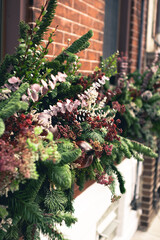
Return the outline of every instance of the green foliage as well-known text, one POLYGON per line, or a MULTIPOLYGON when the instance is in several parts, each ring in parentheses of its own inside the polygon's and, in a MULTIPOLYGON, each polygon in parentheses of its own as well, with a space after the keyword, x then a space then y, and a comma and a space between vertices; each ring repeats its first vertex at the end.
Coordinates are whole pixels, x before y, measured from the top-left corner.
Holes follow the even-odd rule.
POLYGON ((120 190, 122 194, 126 192, 126 190, 124 186, 125 184, 125 182, 121 174, 118 170, 116 166, 112 164, 111 167, 111 168, 116 175, 119 183, 120 190))
POLYGON ((69 53, 67 52, 75 54, 77 53, 83 49, 89 46, 88 41, 93 35, 93 31, 91 30, 90 29, 87 33, 80 38, 74 42, 73 42, 71 46, 70 46, 54 59, 54 61, 60 61, 58 62, 63 63, 68 57, 67 53, 69 53), (86 44, 87 43, 87 46, 86 44))
POLYGON ((94 130, 96 131, 90 131, 84 132, 81 136, 81 137, 83 140, 92 139, 93 141, 97 141, 96 140, 100 142, 100 143, 104 143, 104 140, 102 136, 104 134, 98 130, 94 130))
POLYGON ((66 164, 71 163, 76 159, 81 156, 81 151, 78 147, 77 149, 75 149, 71 151, 62 153, 61 156, 61 164, 66 164))
POLYGON ((22 21, 19 23, 19 30, 20 38, 25 40, 26 42, 28 37, 28 32, 30 29, 29 25, 22 21))
POLYGON ((119 53, 115 53, 113 54, 109 57, 105 59, 103 58, 101 58, 101 64, 100 66, 102 70, 102 72, 104 72, 106 76, 110 78, 110 77, 115 75, 116 73, 117 75, 117 57, 119 53))
POLYGON ((50 169, 49 176, 49 178, 56 186, 61 188, 62 189, 66 189, 71 188, 72 180, 72 178, 70 169, 69 165, 66 164, 62 166, 54 166, 54 168, 52 169, 50 169))
POLYGON ((2 119, 0 117, 0 136, 4 133, 5 129, 5 125, 2 119))
POLYGON ((23 93, 27 90, 29 84, 25 83, 23 84, 22 84, 18 90, 12 94, 10 98, 5 100, 1 102, 0 107, 0 118, 4 119, 8 118, 14 114, 16 112, 20 110, 27 110, 28 106, 28 104, 20 100, 23 93))
POLYGON ((39 44, 43 38, 44 33, 46 32, 51 23, 53 18, 54 18, 55 10, 57 2, 56 0, 50 0, 48 3, 46 10, 45 12, 44 7, 42 7, 42 14, 41 14, 43 17, 41 21, 40 22, 38 18, 37 22, 38 28, 33 30, 36 30, 36 32, 33 36, 32 43, 33 41, 33 45, 39 45, 39 44))
MULTIPOLYGON (((158 157, 150 148, 138 143, 122 137, 118 140, 108 141, 106 137, 109 128, 102 128, 104 123, 98 128, 92 128, 90 124, 86 122, 78 122, 72 125, 72 120, 68 121, 66 118, 74 113, 67 111, 65 117, 63 114, 59 116, 50 115, 45 127, 35 127, 32 135, 27 137, 26 143, 27 149, 33 153, 35 158, 35 169, 31 169, 37 173, 36 179, 26 179, 19 184, 19 189, 13 192, 11 191, 6 195, 1 196, 0 201, 0 215, 6 222, 5 228, 7 232, 0 230, 0 234, 1 240, 17 240, 21 237, 27 240, 36 240, 40 239, 39 232, 46 234, 52 239, 60 240, 64 240, 63 236, 55 227, 63 222, 69 226, 77 220, 72 216, 73 208, 72 204, 73 196, 73 186, 75 182, 82 191, 86 180, 98 180, 98 175, 107 174, 118 180, 121 193, 125 193, 124 180, 115 164, 120 162, 124 157, 130 158, 134 155, 140 162, 141 158, 140 153, 153 157, 158 157), (50 125, 55 126, 61 123, 64 127, 67 121, 72 130, 79 127, 79 131, 75 141, 61 138, 60 133, 56 139, 56 132, 46 134, 50 129, 50 125), (81 157, 84 161, 86 156, 91 158, 91 165, 82 169, 77 167, 74 162, 81 157), (91 150, 80 149, 77 145, 79 140, 83 140, 90 144, 91 150), (12 225, 7 224, 7 218, 13 219, 12 225), (106 147, 114 147, 111 151, 107 152, 106 147), (96 146, 101 149, 96 151, 96 146)), ((53 89, 49 88, 45 94, 39 93, 39 102, 34 103, 30 100, 30 108, 28 112, 33 109, 40 113, 49 108, 49 105, 53 105, 59 103, 67 98, 75 100, 78 94, 88 90, 90 86, 98 80, 98 73, 94 72, 93 76, 84 77, 76 71, 80 68, 79 59, 75 54, 89 46, 89 40, 93 34, 91 30, 73 43, 58 56, 50 62, 44 57, 48 52, 48 47, 53 40, 54 31, 50 34, 45 47, 41 46, 44 34, 47 30, 55 14, 56 0, 47 0, 33 29, 27 24, 23 22, 20 23, 20 35, 19 44, 13 56, 6 56, 0 67, 0 85, 3 86, 11 76, 19 77, 22 82, 18 90, 13 93, 9 93, 0 103, 0 136, 4 133, 5 129, 4 123, 7 118, 20 111, 25 112, 28 108, 28 104, 20 100, 30 85, 36 83, 42 85, 48 84, 49 80, 60 71, 65 72, 68 76, 65 82, 57 81, 53 89), (79 84, 81 80, 84 84, 79 84)), ((117 74, 117 52, 105 60, 103 58, 101 67, 107 77, 117 74)), ((149 104, 156 103, 160 97, 156 94, 145 103, 140 98, 136 99, 135 104, 137 107, 145 106, 145 111, 149 113, 149 104)), ((124 120, 128 125, 130 129, 133 124, 138 127, 138 117, 133 115, 128 107, 128 111, 124 115, 124 120)), ((122 103, 130 104, 134 98, 127 92, 127 83, 121 95, 118 100, 122 103)), ((108 105, 104 108, 96 110, 96 114, 101 114, 100 110, 111 112, 105 118, 114 118, 115 114, 110 108, 111 102, 110 99, 108 105)), ((36 117, 33 112, 35 119, 32 127, 38 124, 36 117)), ((104 90, 108 89, 108 80, 104 87, 104 90)), ((114 181, 112 187, 112 194, 114 191, 114 181)), ((100 93, 105 94, 102 89, 100 93)), ((132 131, 137 130, 132 127, 132 131)), ((76 121, 76 115, 73 121, 76 121)))
POLYGON ((44 203, 45 207, 49 210, 48 211, 55 213, 58 213, 60 211, 64 211, 68 200, 67 199, 67 198, 63 191, 58 190, 54 190, 54 189, 52 190, 47 192, 46 196, 45 197, 44 203))

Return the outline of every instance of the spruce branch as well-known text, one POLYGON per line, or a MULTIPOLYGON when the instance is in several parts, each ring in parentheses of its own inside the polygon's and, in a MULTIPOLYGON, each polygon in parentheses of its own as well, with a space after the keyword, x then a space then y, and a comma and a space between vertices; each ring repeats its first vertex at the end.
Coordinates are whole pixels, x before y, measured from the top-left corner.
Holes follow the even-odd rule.
POLYGON ((46 12, 43 17, 38 27, 39 27, 38 31, 36 31, 35 35, 34 35, 32 40, 33 44, 33 46, 38 45, 41 41, 45 32, 46 32, 48 27, 51 23, 55 13, 55 10, 57 2, 56 0, 49 0, 51 1, 47 1, 48 7, 47 5, 46 12))
POLYGON ((75 54, 83 49, 84 49, 89 46, 89 43, 87 43, 89 39, 93 36, 93 32, 94 31, 90 30, 89 31, 77 40, 73 42, 71 46, 70 46, 66 49, 52 61, 60 61, 58 62, 63 63, 68 57, 67 52, 69 52, 75 54))
POLYGON ((111 168, 113 172, 114 172, 117 177, 119 184, 120 190, 122 194, 125 193, 126 190, 124 186, 125 184, 125 182, 121 174, 118 170, 116 166, 112 164, 111 163, 111 168))

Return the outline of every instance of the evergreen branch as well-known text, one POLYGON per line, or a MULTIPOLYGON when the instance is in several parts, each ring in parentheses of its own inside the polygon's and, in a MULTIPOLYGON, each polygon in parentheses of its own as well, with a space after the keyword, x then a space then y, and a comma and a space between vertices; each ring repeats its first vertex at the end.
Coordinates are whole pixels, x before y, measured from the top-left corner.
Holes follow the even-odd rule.
POLYGON ((125 182, 121 174, 118 170, 116 166, 112 164, 111 163, 111 168, 116 175, 119 183, 120 190, 122 194, 125 193, 126 190, 124 186, 125 184, 125 182))
POLYGON ((150 104, 152 104, 156 102, 160 101, 160 94, 159 93, 155 93, 148 101, 147 103, 150 104))
POLYGON ((56 0, 50 0, 47 7, 46 12, 42 19, 42 21, 40 23, 39 28, 35 35, 34 35, 32 40, 33 44, 33 47, 36 43, 38 46, 41 41, 45 32, 46 32, 48 27, 51 23, 55 13, 55 10, 57 2, 56 0))
POLYGON ((48 169, 48 176, 51 182, 53 182, 56 186, 61 188, 62 189, 67 189, 71 188, 72 180, 71 172, 70 169, 69 165, 65 165, 61 166, 53 166, 52 168, 48 169))
POLYGON ((26 23, 22 21, 19 23, 19 30, 20 38, 25 40, 26 41, 27 41, 28 35, 28 31, 30 30, 30 26, 26 23))
POLYGON ((5 129, 5 125, 2 119, 0 117, 0 136, 4 133, 5 129))
POLYGON ((147 156, 155 158, 158 157, 157 153, 156 153, 150 148, 142 144, 135 141, 132 141, 133 146, 134 150, 135 150, 139 153, 141 153, 147 156))
POLYGON ((53 61, 60 61, 58 62, 63 63, 66 59, 68 56, 67 57, 67 52, 73 53, 74 54, 78 52, 83 49, 84 49, 83 47, 84 45, 84 47, 89 45, 85 43, 89 41, 88 40, 93 36, 93 32, 91 29, 90 31, 81 37, 77 40, 73 42, 71 46, 70 46, 54 59, 53 61))
POLYGON ((33 202, 34 202, 40 189, 41 189, 43 182, 45 181, 46 175, 45 175, 41 173, 41 174, 37 180, 35 180, 33 179, 28 181, 24 189, 25 190, 20 190, 14 194, 15 197, 20 199, 24 201, 33 202))
POLYGON ((63 164, 71 163, 77 159, 77 158, 81 156, 81 150, 78 148, 71 151, 67 152, 61 154, 61 160, 60 164, 65 165, 63 164))
POLYGON ((56 190, 52 189, 51 191, 47 191, 46 198, 45 196, 44 203, 45 205, 48 210, 49 211, 50 211, 55 214, 59 212, 59 211, 63 211, 65 210, 65 206, 67 202, 67 199, 64 193, 65 192, 59 191, 61 190, 56 190))

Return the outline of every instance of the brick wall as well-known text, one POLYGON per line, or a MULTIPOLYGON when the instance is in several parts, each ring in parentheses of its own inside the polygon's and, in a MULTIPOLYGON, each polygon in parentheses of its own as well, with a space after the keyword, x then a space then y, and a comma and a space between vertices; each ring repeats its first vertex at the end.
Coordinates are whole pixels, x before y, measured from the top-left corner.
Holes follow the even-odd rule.
MULTIPOLYGON (((98 67, 100 56, 102 56, 103 44, 103 38, 104 18, 105 4, 105 0, 58 0, 55 17, 49 29, 51 32, 58 24, 58 29, 54 38, 54 42, 50 47, 47 57, 51 59, 59 54, 62 50, 62 48, 66 48, 68 45, 68 39, 71 39, 70 44, 77 39, 87 32, 88 30, 93 29, 94 35, 90 41, 91 44, 89 48, 82 52, 77 55, 81 57, 80 58, 82 64, 81 71, 85 73, 88 72, 92 72, 97 65, 98 67)), ((40 11, 41 4, 45 4, 45 0, 33 0, 33 4, 31 8, 32 14, 32 21, 33 23, 38 16, 40 11)))
MULTIPOLYGON (((142 5, 142 0, 132 0, 131 5, 131 11, 130 28, 130 32, 129 51, 129 59, 131 60, 130 65, 130 71, 133 72, 137 69, 138 65, 138 61, 139 45, 140 34, 141 26, 141 14, 142 8, 141 3, 142 5)), ((147 0, 144 0, 144 14, 142 32, 141 53, 141 62, 140 66, 142 70, 143 70, 145 66, 145 62, 146 44, 146 38, 147 20, 148 2, 147 0)))
POLYGON ((141 205, 142 209, 142 213, 140 221, 140 228, 145 229, 147 229, 150 225, 155 214, 157 214, 157 210, 159 207, 159 202, 160 198, 159 194, 160 194, 159 190, 158 190, 160 186, 160 163, 156 164, 156 159, 154 158, 146 157, 145 156, 143 165, 142 184, 142 200, 141 205))
POLYGON ((153 202, 153 198, 154 180, 155 168, 156 160, 153 158, 145 157, 144 160, 143 168, 142 181, 142 213, 140 221, 140 227, 147 228, 148 228, 152 220, 153 214, 154 216, 153 202))

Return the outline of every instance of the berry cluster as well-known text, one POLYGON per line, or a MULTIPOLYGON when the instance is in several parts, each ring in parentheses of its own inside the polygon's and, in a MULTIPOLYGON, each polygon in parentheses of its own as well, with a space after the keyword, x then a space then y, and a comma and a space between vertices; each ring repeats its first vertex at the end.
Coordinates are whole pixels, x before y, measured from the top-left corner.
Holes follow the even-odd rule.
POLYGON ((17 117, 14 115, 9 118, 5 121, 6 130, 3 135, 2 138, 3 140, 8 142, 14 146, 16 146, 18 142, 18 137, 21 133, 21 135, 25 135, 28 130, 32 130, 34 126, 32 124, 32 117, 31 115, 27 115, 21 114, 21 115, 17 117))
POLYGON ((99 129, 103 127, 107 127, 108 125, 106 118, 101 118, 98 116, 97 116, 93 118, 91 117, 90 116, 87 120, 89 124, 90 124, 92 129, 99 128, 99 129))
POLYGON ((125 106, 118 103, 118 101, 114 101, 113 103, 112 101, 112 105, 113 109, 114 109, 121 113, 122 115, 125 111, 125 106))
POLYGON ((114 180, 112 176, 108 176, 108 175, 104 173, 105 174, 103 174, 99 176, 98 174, 97 179, 97 183, 107 186, 111 184, 114 180))
POLYGON ((61 125, 57 125, 57 127, 59 131, 58 137, 56 138, 61 138, 62 137, 74 140, 76 140, 76 135, 75 134, 68 125, 63 126, 61 125))

